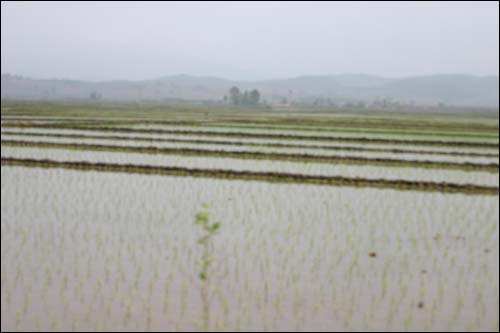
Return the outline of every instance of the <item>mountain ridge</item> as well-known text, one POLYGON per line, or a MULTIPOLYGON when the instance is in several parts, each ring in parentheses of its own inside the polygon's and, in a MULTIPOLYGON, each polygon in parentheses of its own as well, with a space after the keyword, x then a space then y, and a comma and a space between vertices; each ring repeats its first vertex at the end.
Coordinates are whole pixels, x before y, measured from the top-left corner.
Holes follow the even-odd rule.
POLYGON ((1 99, 39 99, 50 100, 73 99, 88 99, 93 93, 105 100, 121 100, 125 101, 144 100, 168 100, 221 101, 232 85, 243 89, 258 89, 267 103, 297 102, 304 103, 312 103, 319 100, 327 100, 332 103, 353 102, 372 102, 378 100, 389 100, 405 104, 428 105, 445 104, 455 106, 468 106, 499 107, 499 77, 494 75, 478 76, 463 74, 443 74, 388 78, 382 76, 360 73, 348 73, 332 75, 305 75, 282 79, 259 80, 251 81, 226 79, 213 76, 200 76, 180 74, 144 80, 117 80, 91 81, 67 79, 35 79, 6 73, 1 75, 1 99))

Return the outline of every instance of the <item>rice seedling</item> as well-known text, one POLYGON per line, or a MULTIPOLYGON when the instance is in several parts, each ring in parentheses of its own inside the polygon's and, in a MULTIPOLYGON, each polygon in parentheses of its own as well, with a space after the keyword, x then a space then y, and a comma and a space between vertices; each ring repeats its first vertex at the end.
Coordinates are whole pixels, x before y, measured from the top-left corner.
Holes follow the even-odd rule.
POLYGON ((210 304, 212 287, 210 284, 211 278, 210 273, 211 273, 210 269, 214 260, 213 245, 213 238, 219 229, 220 227, 220 223, 211 221, 208 206, 205 205, 195 216, 195 224, 201 227, 202 233, 196 242, 202 247, 202 254, 199 261, 200 271, 198 276, 202 284, 200 292, 202 307, 202 327, 205 332, 209 331, 210 327, 210 304))
POLYGON ((259 161, 224 158, 181 157, 157 155, 95 152, 82 152, 44 149, 40 150, 25 148, 19 149, 2 146, 1 150, 4 158, 47 159, 64 162, 87 162, 113 164, 132 164, 147 165, 153 167, 173 167, 197 169, 222 169, 234 171, 245 171, 283 173, 290 173, 302 175, 353 177, 372 179, 381 179, 443 182, 443 181, 462 184, 499 185, 499 174, 472 171, 425 169, 415 169, 394 167, 390 168, 360 165, 351 165, 316 163, 303 163, 283 161, 259 161))

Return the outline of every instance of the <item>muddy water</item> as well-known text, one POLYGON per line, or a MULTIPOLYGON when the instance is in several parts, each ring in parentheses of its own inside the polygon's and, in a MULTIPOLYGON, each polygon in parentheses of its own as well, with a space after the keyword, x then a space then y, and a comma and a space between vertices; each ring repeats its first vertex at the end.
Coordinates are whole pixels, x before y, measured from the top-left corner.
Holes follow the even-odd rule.
POLYGON ((194 216, 202 203, 207 203, 223 227, 215 239, 214 266, 211 277, 211 328, 222 330, 474 330, 488 331, 498 330, 499 278, 499 214, 498 197, 291 185, 198 179, 2 167, 1 176, 1 280, 1 330, 201 330, 200 283, 197 276, 196 262, 200 255, 194 216))
POLYGON ((59 161, 88 161, 96 163, 112 163, 160 166, 172 166, 192 168, 206 168, 263 172, 278 172, 313 175, 352 177, 372 179, 383 179, 396 180, 400 179, 416 181, 444 182, 462 184, 470 184, 490 186, 499 186, 499 174, 476 171, 471 171, 398 167, 359 165, 292 162, 213 157, 183 156, 156 154, 128 153, 93 151, 82 151, 59 149, 44 149, 25 147, 1 147, 1 157, 48 159, 59 161))

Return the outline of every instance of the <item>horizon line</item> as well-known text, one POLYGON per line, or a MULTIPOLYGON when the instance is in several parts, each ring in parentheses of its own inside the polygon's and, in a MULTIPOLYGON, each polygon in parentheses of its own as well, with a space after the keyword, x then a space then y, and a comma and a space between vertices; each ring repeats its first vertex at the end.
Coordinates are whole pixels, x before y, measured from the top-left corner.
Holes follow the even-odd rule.
POLYGON ((236 82, 256 82, 271 81, 290 80, 311 77, 328 77, 351 76, 364 76, 390 80, 402 80, 412 78, 417 78, 437 76, 465 76, 478 78, 499 77, 499 74, 480 75, 476 74, 458 73, 438 73, 432 74, 410 75, 394 77, 360 72, 349 72, 333 74, 304 74, 286 77, 279 77, 264 79, 231 79, 220 76, 212 75, 201 75, 181 73, 159 76, 153 78, 139 79, 122 79, 118 78, 94 80, 95 79, 81 79, 65 77, 36 77, 7 72, 2 72, 1 76, 11 76, 34 80, 74 81, 98 83, 122 81, 123 82, 131 82, 154 81, 169 78, 181 77, 202 78, 206 78, 236 82))

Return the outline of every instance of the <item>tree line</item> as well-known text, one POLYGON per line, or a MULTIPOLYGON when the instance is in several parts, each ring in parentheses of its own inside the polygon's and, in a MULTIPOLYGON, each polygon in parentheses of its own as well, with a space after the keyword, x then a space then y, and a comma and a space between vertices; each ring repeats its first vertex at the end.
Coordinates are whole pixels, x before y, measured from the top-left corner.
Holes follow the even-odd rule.
POLYGON ((234 85, 229 91, 228 95, 224 95, 224 101, 234 105, 258 105, 260 100, 260 94, 258 90, 254 89, 250 91, 246 90, 242 93, 239 88, 234 85))

